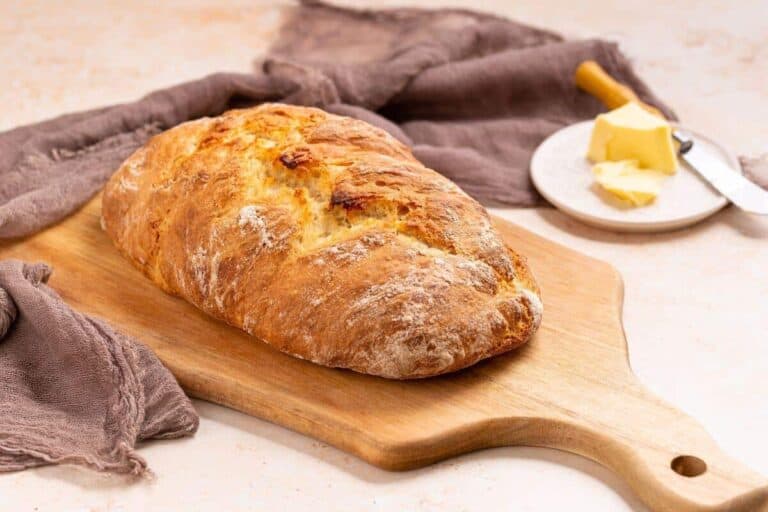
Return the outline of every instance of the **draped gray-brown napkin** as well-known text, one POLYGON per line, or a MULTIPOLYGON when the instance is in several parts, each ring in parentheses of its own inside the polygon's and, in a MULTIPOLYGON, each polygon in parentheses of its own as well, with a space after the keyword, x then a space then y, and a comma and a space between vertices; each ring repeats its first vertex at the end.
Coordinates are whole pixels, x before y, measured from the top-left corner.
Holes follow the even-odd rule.
MULTIPOLYGON (((152 93, 135 102, 70 114, 0 134, 0 239, 29 236, 70 214, 95 194, 123 160, 153 135, 185 121, 269 100, 316 106, 378 125, 412 147, 417 159, 458 183, 466 192, 488 205, 531 206, 540 201, 528 178, 528 163, 533 149, 548 135, 566 124, 594 117, 603 109, 598 101, 574 87, 573 70, 585 59, 597 60, 612 76, 632 87, 643 100, 673 116, 636 75, 615 44, 601 40, 567 41, 557 34, 490 15, 460 10, 418 10, 356 11, 306 1, 290 12, 270 52, 252 73, 214 75, 152 93)), ((12 470, 55 462, 79 463, 101 470, 142 473, 147 465, 132 449, 137 440, 187 435, 195 430, 198 417, 172 377, 148 349, 99 321, 73 311, 45 283, 49 268, 7 260, 0 267, 0 470, 12 470)))
POLYGON ((51 270, 45 265, 6 260, 0 263, 0 471, 12 471, 53 463, 68 463, 86 466, 97 470, 140 475, 146 471, 146 462, 134 451, 134 445, 141 440, 174 438, 192 434, 197 428, 198 418, 190 402, 173 377, 148 348, 114 330, 104 322, 87 317, 69 308, 46 283, 51 270))

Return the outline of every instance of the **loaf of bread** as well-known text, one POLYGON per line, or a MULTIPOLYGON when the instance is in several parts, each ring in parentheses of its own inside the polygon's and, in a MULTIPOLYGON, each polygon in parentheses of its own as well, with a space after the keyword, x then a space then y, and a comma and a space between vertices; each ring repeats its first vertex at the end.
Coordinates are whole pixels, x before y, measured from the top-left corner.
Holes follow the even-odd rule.
POLYGON ((122 254, 166 292, 180 296, 214 317, 243 330, 283 352, 323 365, 398 379, 426 377, 453 371, 526 343, 538 327, 543 312, 538 289, 524 259, 504 244, 484 209, 449 180, 419 163, 405 146, 384 131, 354 119, 332 115, 318 109, 277 104, 266 104, 185 123, 158 135, 128 158, 107 184, 103 197, 102 225, 122 254))

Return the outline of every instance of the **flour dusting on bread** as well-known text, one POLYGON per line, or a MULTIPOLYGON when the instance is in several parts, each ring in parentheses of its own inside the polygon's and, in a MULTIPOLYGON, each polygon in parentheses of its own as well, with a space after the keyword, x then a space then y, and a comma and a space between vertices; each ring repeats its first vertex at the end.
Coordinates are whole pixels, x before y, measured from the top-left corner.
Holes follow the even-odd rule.
POLYGON ((267 224, 261 213, 264 207, 256 205, 249 205, 240 209, 238 216, 238 226, 242 229, 248 229, 254 231, 260 239, 264 248, 268 249, 273 246, 273 239, 267 227, 267 224))

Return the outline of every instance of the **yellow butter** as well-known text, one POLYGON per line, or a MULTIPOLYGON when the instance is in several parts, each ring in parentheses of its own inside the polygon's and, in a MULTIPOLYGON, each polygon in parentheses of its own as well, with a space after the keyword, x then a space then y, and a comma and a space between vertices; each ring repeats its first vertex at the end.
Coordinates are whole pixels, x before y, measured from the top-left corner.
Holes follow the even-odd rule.
POLYGON ((659 193, 662 182, 666 179, 667 174, 654 170, 639 168, 637 160, 625 160, 616 162, 604 162, 596 164, 592 169, 595 180, 601 187, 615 196, 636 206, 643 206, 649 204, 655 200, 659 193))
POLYGON ((599 115, 596 119, 592 133, 587 157, 594 162, 629 160, 637 160, 642 168, 653 169, 672 174, 676 172, 678 163, 671 135, 671 126, 663 119, 652 114, 632 101, 608 113, 599 115))

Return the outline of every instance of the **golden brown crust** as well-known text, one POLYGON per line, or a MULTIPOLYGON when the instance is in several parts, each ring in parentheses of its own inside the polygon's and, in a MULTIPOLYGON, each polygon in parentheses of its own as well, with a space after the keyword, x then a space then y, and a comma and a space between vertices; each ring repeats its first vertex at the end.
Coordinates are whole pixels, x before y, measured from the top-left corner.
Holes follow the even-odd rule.
POLYGON ((120 251, 165 291, 183 297, 211 315, 244 330, 287 353, 319 363, 392 378, 424 377, 457 370, 526 342, 540 324, 541 310, 538 290, 523 259, 504 245, 484 209, 447 179, 421 165, 401 142, 364 122, 329 114, 317 109, 276 104, 268 104, 185 123, 151 139, 122 165, 107 184, 103 199, 103 224, 120 251))

